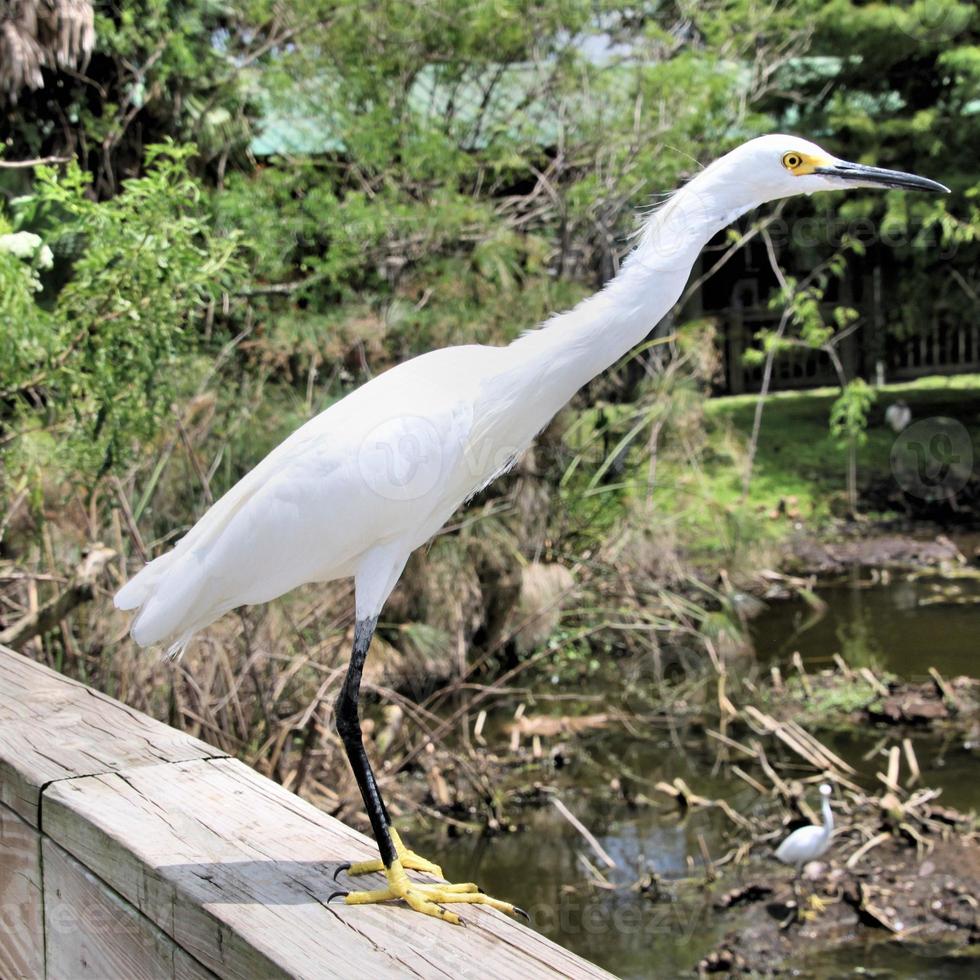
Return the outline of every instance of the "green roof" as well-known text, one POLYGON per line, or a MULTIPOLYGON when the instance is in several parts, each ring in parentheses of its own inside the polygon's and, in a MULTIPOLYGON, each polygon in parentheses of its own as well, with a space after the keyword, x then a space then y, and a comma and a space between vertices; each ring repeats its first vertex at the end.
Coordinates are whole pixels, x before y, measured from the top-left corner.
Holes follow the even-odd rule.
MULTIPOLYGON (((458 82, 448 82, 436 66, 429 66, 419 73, 408 94, 409 107, 421 118, 434 117, 443 118, 452 110, 453 127, 462 145, 475 149, 487 145, 491 138, 503 132, 512 137, 529 128, 535 142, 546 144, 557 140, 559 128, 553 113, 529 96, 543 84, 543 67, 528 64, 503 67, 492 65, 458 82)), ((295 90, 282 98, 264 90, 259 97, 268 105, 249 148, 257 156, 284 154, 312 155, 342 152, 345 148, 341 125, 333 108, 337 103, 326 97, 332 92, 342 99, 339 82, 323 81, 314 93, 295 90)))

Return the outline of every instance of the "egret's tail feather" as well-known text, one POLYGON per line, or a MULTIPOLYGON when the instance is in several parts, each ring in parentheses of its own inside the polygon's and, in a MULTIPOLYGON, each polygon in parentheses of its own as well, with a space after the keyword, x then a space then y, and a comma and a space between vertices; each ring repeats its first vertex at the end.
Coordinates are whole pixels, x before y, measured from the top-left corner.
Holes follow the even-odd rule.
POLYGON ((114 599, 117 608, 138 610, 129 629, 134 641, 141 647, 164 645, 166 658, 172 661, 179 658, 195 633, 207 626, 223 612, 203 607, 208 604, 204 584, 205 575, 202 561, 192 552, 183 554, 173 551, 150 563, 117 593, 114 599))
POLYGON ((175 550, 162 555, 145 565, 138 573, 116 592, 113 599, 115 607, 122 610, 131 610, 141 608, 152 595, 161 578, 173 564, 178 554, 175 550))
MULTIPOLYGON (((212 506, 172 550, 151 561, 114 595, 114 603, 120 610, 137 610, 131 629, 131 635, 140 646, 168 644, 167 656, 174 659, 180 656, 193 634, 207 626, 231 607, 208 595, 204 587, 203 558, 228 525, 263 485, 268 476, 276 471, 276 450, 212 506)), ((284 449, 297 439, 297 432, 278 448, 284 449)))

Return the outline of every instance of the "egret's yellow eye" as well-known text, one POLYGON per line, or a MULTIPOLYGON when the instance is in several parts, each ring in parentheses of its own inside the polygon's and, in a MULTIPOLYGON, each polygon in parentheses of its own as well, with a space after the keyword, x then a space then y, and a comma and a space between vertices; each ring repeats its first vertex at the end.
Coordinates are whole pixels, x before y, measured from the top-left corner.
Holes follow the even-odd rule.
POLYGON ((785 168, 791 171, 797 170, 802 165, 803 160, 800 154, 795 152, 788 152, 782 156, 782 163, 785 168))

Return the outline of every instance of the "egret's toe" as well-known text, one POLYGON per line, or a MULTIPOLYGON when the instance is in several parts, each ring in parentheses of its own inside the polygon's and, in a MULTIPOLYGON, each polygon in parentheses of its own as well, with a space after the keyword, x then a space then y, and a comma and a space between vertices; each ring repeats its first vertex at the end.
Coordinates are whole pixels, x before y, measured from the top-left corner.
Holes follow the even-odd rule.
POLYGON ((527 913, 509 903, 495 899, 482 892, 476 884, 470 882, 457 884, 418 882, 409 879, 400 861, 396 860, 386 872, 388 884, 385 888, 344 893, 344 902, 349 905, 373 904, 401 899, 414 910, 443 920, 453 924, 461 924, 460 917, 453 912, 441 907, 445 904, 478 904, 488 906, 513 917, 522 916, 528 918, 527 913))
MULTIPOLYGON (((398 833, 391 827, 389 832, 398 858, 403 868, 433 875, 440 878, 444 877, 443 872, 440 866, 422 857, 404 845, 398 833)), ((384 863, 379 859, 372 859, 340 866, 334 876, 342 870, 346 870, 349 875, 354 876, 373 873, 385 873, 384 863)))

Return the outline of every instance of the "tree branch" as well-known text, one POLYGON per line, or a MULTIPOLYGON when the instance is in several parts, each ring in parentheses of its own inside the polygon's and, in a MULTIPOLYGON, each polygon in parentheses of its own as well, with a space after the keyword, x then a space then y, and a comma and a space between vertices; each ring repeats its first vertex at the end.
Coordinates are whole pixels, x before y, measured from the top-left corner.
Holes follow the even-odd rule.
POLYGON ((106 565, 117 553, 111 549, 96 543, 91 549, 77 569, 73 578, 65 590, 32 613, 25 616, 0 633, 0 643, 16 650, 22 649, 30 640, 51 630, 78 606, 94 597, 96 583, 106 565))
POLYGON ((40 165, 44 165, 69 162, 71 158, 62 156, 48 156, 24 160, 10 161, 0 159, 0 169, 17 169, 28 168, 40 165))

